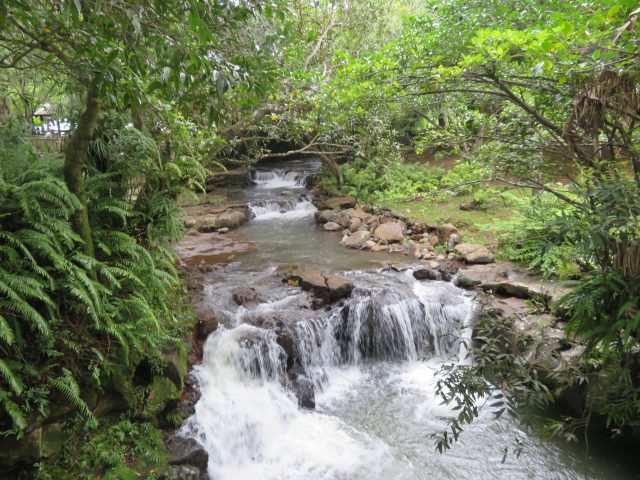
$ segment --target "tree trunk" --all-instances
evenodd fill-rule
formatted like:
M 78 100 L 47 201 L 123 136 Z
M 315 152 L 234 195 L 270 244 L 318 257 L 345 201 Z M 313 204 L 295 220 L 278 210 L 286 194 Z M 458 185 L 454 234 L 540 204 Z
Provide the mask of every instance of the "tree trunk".
M 82 207 L 72 215 L 72 223 L 75 230 L 84 242 L 84 252 L 91 257 L 95 256 L 94 247 L 91 228 L 89 222 L 87 206 L 88 202 L 83 173 L 83 168 L 87 158 L 89 144 L 95 132 L 100 106 L 96 84 L 92 83 L 87 92 L 85 109 L 79 118 L 77 126 L 66 145 L 64 159 L 64 179 L 70 191 L 75 194 L 80 201 Z

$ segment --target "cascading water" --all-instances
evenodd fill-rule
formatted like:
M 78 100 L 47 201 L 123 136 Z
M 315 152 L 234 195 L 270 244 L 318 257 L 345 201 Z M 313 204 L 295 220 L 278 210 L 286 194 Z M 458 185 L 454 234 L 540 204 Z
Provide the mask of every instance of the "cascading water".
M 303 188 L 305 184 L 306 173 L 301 171 L 281 169 L 274 169 L 272 170 L 256 170 L 251 176 L 252 183 L 255 183 L 258 188 L 270 189 L 285 188 Z
M 264 200 L 257 202 L 253 202 L 249 205 L 254 216 L 254 220 L 271 220 L 281 218 L 285 218 L 290 219 L 307 217 L 315 211 L 315 207 L 306 195 L 301 195 L 294 198 L 286 198 L 274 200 Z
M 219 271 L 205 290 L 204 305 L 212 309 L 223 325 L 206 340 L 202 364 L 193 371 L 202 395 L 181 433 L 196 438 L 209 452 L 208 475 L 213 480 L 328 480 L 499 479 L 599 478 L 598 470 L 555 446 L 519 430 L 507 417 L 495 422 L 490 414 L 482 415 L 444 456 L 436 453 L 429 434 L 447 429 L 447 420 L 458 413 L 441 404 L 435 392 L 438 371 L 445 362 L 470 362 L 466 350 L 471 334 L 469 326 L 475 307 L 473 297 L 448 282 L 416 281 L 410 271 L 366 270 L 366 253 L 344 249 L 327 233 L 316 234 L 311 215 L 315 209 L 303 195 L 282 199 L 281 188 L 300 186 L 298 173 L 290 175 L 285 169 L 253 174 L 256 188 L 248 194 L 256 218 L 241 230 L 247 238 L 262 240 L 259 252 Z M 307 294 L 274 278 L 275 264 L 292 262 L 345 268 L 356 287 L 349 298 L 327 310 L 311 310 Z M 250 307 L 237 306 L 231 299 L 232 288 L 253 285 L 263 303 Z M 315 391 L 315 410 L 301 408 L 301 387 Z M 527 445 L 520 457 L 512 455 L 503 460 L 503 448 L 513 447 L 515 436 Z

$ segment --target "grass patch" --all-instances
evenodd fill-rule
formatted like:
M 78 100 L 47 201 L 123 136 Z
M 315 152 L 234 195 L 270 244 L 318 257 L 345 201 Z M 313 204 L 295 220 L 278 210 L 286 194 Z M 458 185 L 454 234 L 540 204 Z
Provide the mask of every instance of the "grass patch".
M 468 210 L 461 210 L 459 205 L 471 203 L 474 199 L 474 194 L 456 196 L 444 201 L 435 202 L 427 200 L 419 200 L 392 202 L 385 202 L 386 206 L 413 220 L 437 224 L 450 223 L 456 226 L 461 231 L 464 242 L 476 243 L 484 245 L 495 245 L 497 241 L 496 234 L 492 228 L 495 223 L 504 221 L 520 214 L 517 210 L 497 192 L 487 200 L 480 209 Z M 526 196 L 531 196 L 529 189 L 510 190 L 511 195 Z

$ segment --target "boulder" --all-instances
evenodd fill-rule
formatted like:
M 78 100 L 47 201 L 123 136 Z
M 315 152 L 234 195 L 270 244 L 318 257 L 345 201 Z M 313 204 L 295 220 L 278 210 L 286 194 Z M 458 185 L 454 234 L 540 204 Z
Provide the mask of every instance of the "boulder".
M 299 407 L 311 410 L 315 409 L 315 394 L 313 382 L 307 378 L 299 375 L 293 382 L 293 391 L 298 401 Z
M 385 223 L 377 227 L 374 232 L 374 236 L 379 239 L 384 240 L 388 242 L 399 242 L 403 240 L 404 236 L 402 232 L 402 228 L 400 224 L 396 222 L 388 222 L 390 223 Z
M 322 272 L 315 270 L 307 270 L 302 273 L 301 285 L 304 290 L 311 290 L 313 291 L 318 290 L 318 291 L 327 289 L 326 283 L 326 279 Z
M 341 230 L 343 227 L 339 224 L 335 222 L 331 221 L 324 224 L 323 229 L 324 227 L 324 230 L 332 232 Z
M 193 438 L 186 438 L 181 436 L 175 435 L 166 443 L 166 448 L 169 465 L 187 465 L 192 466 L 198 469 L 202 472 L 206 472 L 209 456 L 206 450 Z
M 42 439 L 42 428 L 36 428 L 19 439 L 17 439 L 14 435 L 0 436 L 0 465 L 2 473 L 14 467 L 31 465 L 37 461 L 42 457 L 41 443 Z
M 282 197 L 283 196 L 295 196 L 296 194 L 296 192 L 288 190 L 285 190 L 281 192 Z
M 418 280 L 441 280 L 441 274 L 435 270 L 431 268 L 427 267 L 422 267 L 414 270 L 412 275 Z
M 198 320 L 195 331 L 197 339 L 202 341 L 206 339 L 213 331 L 217 330 L 218 326 L 218 320 L 215 315 L 211 312 L 203 309 L 196 309 L 196 317 Z
M 170 378 L 162 377 L 156 377 L 150 387 L 149 393 L 145 403 L 143 415 L 147 418 L 152 418 L 156 417 L 166 409 L 168 405 L 177 403 L 181 396 L 181 391 Z
M 342 242 L 345 247 L 359 249 L 363 247 L 366 242 L 371 238 L 370 232 L 365 230 L 355 231 L 351 236 L 348 237 Z
M 465 262 L 472 264 L 480 264 L 491 263 L 495 260 L 493 254 L 484 246 L 478 244 L 466 243 L 462 243 L 457 245 L 456 244 L 454 251 L 463 258 Z
M 308 270 L 303 272 L 302 279 L 300 283 L 303 289 L 312 292 L 314 296 L 324 301 L 333 302 L 349 295 L 354 287 L 352 282 L 344 278 L 337 275 L 328 274 L 315 270 Z
M 329 222 L 333 222 L 336 217 L 337 217 L 337 213 L 335 211 L 331 210 L 321 210 L 323 211 L 318 211 L 314 213 L 314 218 L 316 222 L 316 223 L 323 224 Z
M 355 207 L 356 203 L 356 198 L 349 196 L 344 196 L 342 197 L 335 197 L 327 199 L 322 202 L 322 206 L 327 209 L 332 209 L 339 208 L 343 209 Z
M 349 296 L 355 285 L 350 281 L 342 277 L 335 275 L 330 275 L 326 280 L 327 286 L 329 290 L 330 301 L 333 301 Z
M 350 222 L 349 227 L 350 232 L 355 232 L 359 229 L 362 224 L 362 220 L 361 219 L 357 217 L 353 217 Z
M 444 244 L 448 242 L 449 238 L 452 234 L 459 234 L 458 229 L 453 225 L 448 223 L 441 225 L 438 229 L 438 236 L 439 242 Z
M 217 221 L 217 227 L 222 228 L 226 227 L 229 228 L 234 228 L 244 223 L 248 220 L 247 214 L 240 210 L 229 210 L 231 211 L 226 211 L 219 215 Z
M 368 214 L 362 219 L 364 224 L 369 225 L 371 225 L 375 223 L 380 224 L 379 219 L 378 217 L 373 215 Z
M 240 306 L 253 307 L 260 303 L 264 302 L 259 298 L 255 289 L 246 287 L 239 287 L 232 290 L 232 296 L 235 303 Z
M 463 274 L 462 274 L 457 277 L 456 281 L 456 285 L 461 288 L 466 289 L 472 289 L 480 285 L 481 281 L 473 279 L 468 277 Z

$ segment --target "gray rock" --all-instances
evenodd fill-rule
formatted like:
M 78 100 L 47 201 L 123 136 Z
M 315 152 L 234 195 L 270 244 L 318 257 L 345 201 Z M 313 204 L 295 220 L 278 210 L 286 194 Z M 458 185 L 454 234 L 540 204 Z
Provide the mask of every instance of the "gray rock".
M 331 221 L 324 224 L 323 229 L 324 227 L 324 230 L 333 232 L 334 231 L 338 231 L 342 229 L 343 227 L 339 224 L 335 222 Z
M 323 201 L 322 204 L 324 208 L 329 209 L 342 208 L 342 209 L 355 207 L 356 203 L 356 198 L 349 196 L 345 196 L 341 197 L 334 197 Z
M 169 465 L 185 465 L 192 466 L 201 471 L 206 471 L 209 458 L 207 451 L 193 438 L 187 438 L 176 435 L 168 440 L 166 447 Z
M 449 238 L 447 242 L 447 246 L 448 250 L 454 250 L 455 246 L 459 244 L 460 242 L 460 238 L 459 234 L 455 233 L 452 233 L 449 237 Z
M 457 277 L 456 281 L 456 285 L 461 288 L 466 289 L 472 289 L 480 285 L 481 283 L 480 281 L 472 279 L 468 277 L 463 274 L 462 274 Z
M 347 239 L 342 242 L 346 247 L 359 249 L 363 247 L 366 242 L 371 238 L 371 233 L 365 230 L 354 232 L 351 236 L 347 237 Z
M 258 297 L 256 290 L 252 288 L 244 287 L 237 287 L 232 292 L 232 296 L 235 303 L 240 306 L 250 307 L 255 306 L 259 303 L 263 303 Z
M 302 408 L 311 410 L 315 409 L 315 394 L 313 382 L 307 378 L 299 375 L 293 382 L 293 390 L 295 395 L 298 400 L 298 405 Z
M 338 224 L 343 228 L 348 228 L 350 225 L 351 219 L 349 214 L 349 210 L 346 210 L 339 212 L 337 216 L 335 217 L 334 222 Z
M 467 263 L 474 264 L 482 264 L 491 263 L 495 260 L 493 254 L 485 247 L 478 244 L 463 243 L 456 245 L 454 251 L 462 257 Z
M 440 273 L 433 269 L 428 267 L 423 267 L 413 270 L 413 276 L 418 280 L 440 280 L 442 276 Z
M 203 309 L 196 309 L 196 317 L 198 320 L 196 327 L 196 337 L 200 340 L 205 340 L 213 331 L 217 330 L 218 326 L 218 320 L 213 312 Z
M 220 227 L 234 228 L 244 223 L 248 220 L 247 214 L 240 210 L 232 210 L 230 211 L 226 211 L 219 215 L 217 219 L 217 226 Z
M 316 223 L 323 224 L 329 222 L 333 222 L 336 217 L 337 217 L 337 213 L 335 211 L 331 210 L 322 210 L 324 211 L 319 211 L 314 213 L 314 216 Z
M 388 222 L 390 223 L 385 223 L 377 227 L 374 232 L 375 237 L 388 242 L 399 242 L 403 240 L 404 236 L 402 232 L 402 228 L 400 224 L 396 222 Z

